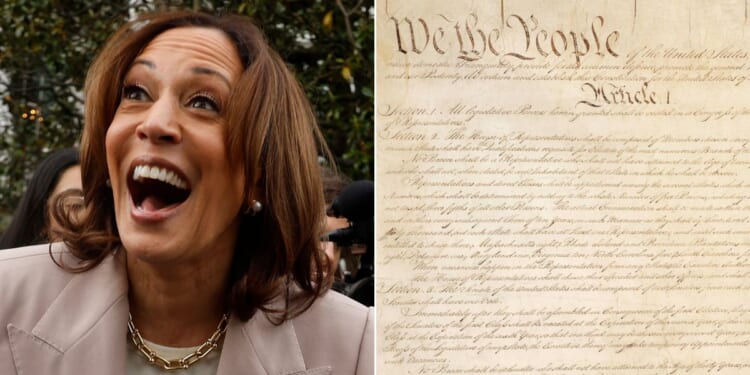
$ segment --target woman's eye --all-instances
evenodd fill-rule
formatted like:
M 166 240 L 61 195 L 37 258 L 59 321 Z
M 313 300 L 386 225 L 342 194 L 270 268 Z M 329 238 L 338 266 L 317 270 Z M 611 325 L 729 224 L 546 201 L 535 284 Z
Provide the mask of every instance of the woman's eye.
M 149 99 L 148 94 L 145 89 L 137 85 L 128 85 L 123 88 L 123 92 L 122 97 L 123 99 L 139 101 L 144 101 Z
M 214 99 L 208 96 L 204 95 L 197 95 L 192 97 L 188 103 L 188 107 L 198 109 L 207 110 L 215 112 L 219 112 L 219 107 Z

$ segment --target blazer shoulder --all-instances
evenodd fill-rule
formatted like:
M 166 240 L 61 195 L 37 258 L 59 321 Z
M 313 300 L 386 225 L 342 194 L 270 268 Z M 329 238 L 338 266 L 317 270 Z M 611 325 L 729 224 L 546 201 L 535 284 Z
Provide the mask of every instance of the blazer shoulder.
M 311 309 L 318 310 L 323 310 L 319 312 L 331 314 L 342 314 L 354 319 L 366 319 L 369 308 L 351 298 L 332 290 L 328 290 L 324 295 L 317 299 L 315 303 L 311 307 Z
M 52 257 L 58 260 L 69 257 L 64 254 L 66 250 L 65 246 L 61 243 L 35 245 L 11 249 L 0 250 L 0 280 L 2 280 L 2 284 L 14 283 L 25 279 L 29 277 L 33 277 L 37 279 L 44 279 L 49 276 L 53 277 L 56 275 L 68 274 L 56 264 Z
M 323 321 L 328 322 L 333 322 L 337 326 L 341 327 L 342 331 L 348 334 L 352 333 L 351 328 L 364 327 L 367 323 L 371 309 L 352 299 L 332 290 L 331 289 L 315 301 L 309 309 L 295 320 L 305 324 Z
M 334 291 L 329 291 L 323 295 L 319 297 L 307 311 L 292 321 L 295 329 L 306 364 L 311 368 L 333 364 L 334 373 L 344 373 L 349 374 L 370 373 L 367 371 L 361 372 L 362 367 L 368 368 L 373 360 L 373 332 L 374 326 L 373 310 L 349 298 Z
M 0 321 L 17 314 L 39 315 L 47 307 L 74 276 L 56 265 L 50 255 L 50 244 L 44 244 L 12 249 L 0 250 Z M 52 254 L 57 257 L 61 256 L 66 248 L 61 244 L 52 244 Z
M 50 272 L 55 273 L 55 270 L 65 271 L 56 265 L 52 258 L 53 255 L 59 260 L 65 251 L 65 246 L 61 243 L 35 245 L 10 249 L 0 250 L 0 280 L 6 282 L 10 282 L 30 272 L 37 277 L 43 277 Z

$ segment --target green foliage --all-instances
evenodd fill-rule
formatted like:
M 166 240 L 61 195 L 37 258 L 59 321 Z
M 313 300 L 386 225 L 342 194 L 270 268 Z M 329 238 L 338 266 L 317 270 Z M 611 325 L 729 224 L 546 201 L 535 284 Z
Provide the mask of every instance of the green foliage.
M 0 89 L 3 103 L 10 112 L 10 123 L 0 123 L 0 211 L 11 211 L 24 191 L 28 178 L 39 161 L 53 150 L 74 145 L 79 138 L 82 125 L 82 88 L 85 76 L 85 69 L 104 40 L 117 26 L 126 20 L 128 8 L 127 1 L 116 2 L 108 1 L 65 2 L 50 0 L 25 0 L 21 1 L 4 1 L 0 7 L 0 68 L 8 77 Z
M 77 144 L 82 126 L 82 89 L 87 67 L 109 34 L 134 14 L 152 9 L 180 8 L 200 10 L 217 13 L 236 13 L 250 16 L 261 24 L 270 42 L 290 64 L 305 88 L 318 116 L 319 123 L 342 172 L 354 179 L 373 179 L 373 92 L 374 44 L 373 0 L 265 0 L 231 1 L 227 0 L 119 1 L 5 0 L 0 6 L 0 71 L 7 73 L 7 82 L 0 82 L 0 94 L 11 115 L 10 123 L 0 118 L 0 212 L 11 212 L 24 190 L 26 181 L 36 165 L 49 151 Z
M 373 172 L 373 122 L 374 24 L 369 13 L 373 5 L 373 1 L 315 0 L 277 1 L 253 0 L 238 6 L 236 10 L 263 22 L 264 30 L 270 41 L 294 67 L 315 107 L 320 125 L 332 149 L 343 172 L 354 179 L 371 179 Z

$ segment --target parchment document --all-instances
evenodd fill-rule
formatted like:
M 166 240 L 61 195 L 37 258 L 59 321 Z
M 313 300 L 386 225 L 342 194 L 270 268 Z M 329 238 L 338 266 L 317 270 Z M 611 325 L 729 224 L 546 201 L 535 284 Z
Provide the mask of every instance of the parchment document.
M 378 374 L 750 374 L 750 81 L 750 21 L 745 0 L 574 1 L 492 0 L 377 0 L 377 254 Z

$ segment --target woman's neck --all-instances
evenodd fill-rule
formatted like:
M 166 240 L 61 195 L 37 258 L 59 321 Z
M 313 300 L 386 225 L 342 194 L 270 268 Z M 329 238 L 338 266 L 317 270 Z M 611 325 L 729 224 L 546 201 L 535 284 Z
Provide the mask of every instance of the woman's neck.
M 224 299 L 232 257 L 231 251 L 213 252 L 210 258 L 188 264 L 161 263 L 157 264 L 146 263 L 138 259 L 127 258 L 130 311 L 135 325 L 145 339 L 161 345 L 177 347 L 197 346 L 205 342 L 215 331 L 225 310 Z

